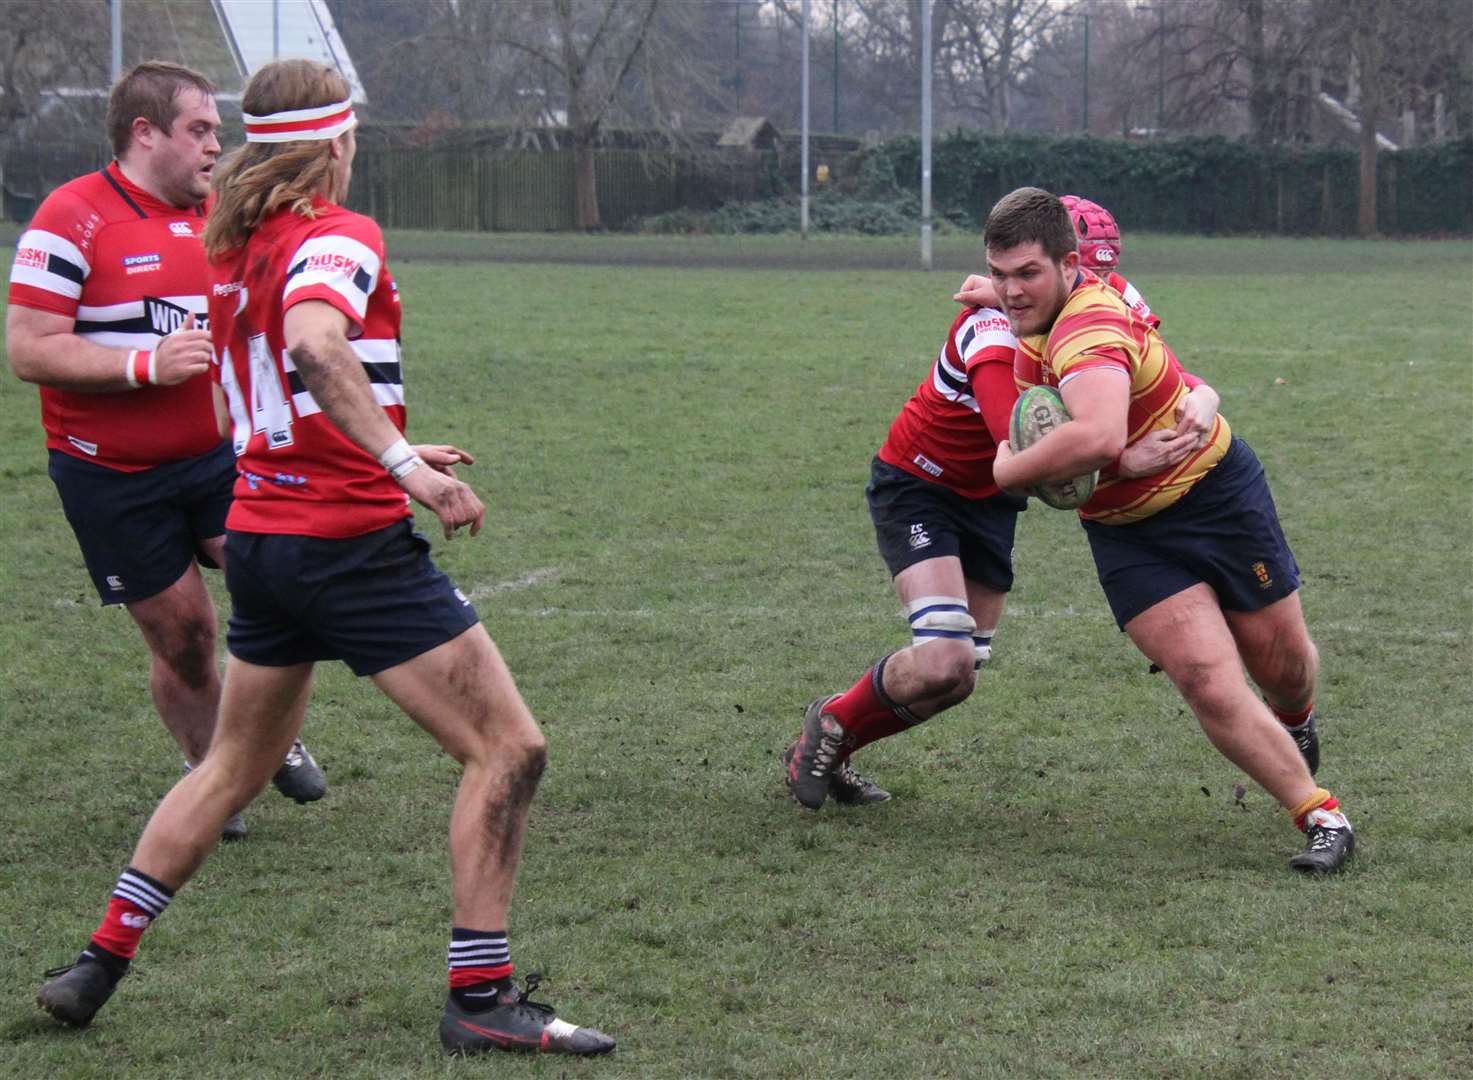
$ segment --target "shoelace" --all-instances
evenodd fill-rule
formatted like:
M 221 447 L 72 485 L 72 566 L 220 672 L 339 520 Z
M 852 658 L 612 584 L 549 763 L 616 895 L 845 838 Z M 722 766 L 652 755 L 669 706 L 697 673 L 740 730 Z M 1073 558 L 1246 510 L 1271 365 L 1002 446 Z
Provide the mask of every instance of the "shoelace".
M 836 761 L 844 743 L 844 738 L 843 734 L 836 736 L 831 734 L 820 726 L 820 737 L 814 754 L 812 775 L 816 777 L 827 775 L 834 771 Z
M 839 765 L 833 772 L 833 776 L 838 783 L 849 787 L 858 789 L 867 786 L 870 782 L 854 769 L 851 762 L 847 760 Z
M 531 1001 L 529 995 L 537 990 L 540 985 L 541 972 L 532 972 L 527 975 L 522 988 L 518 991 L 519 997 L 514 1007 L 525 1008 L 550 1016 L 555 1016 L 555 1008 L 549 1004 Z
M 1333 847 L 1336 837 L 1340 830 L 1325 826 L 1314 826 L 1311 830 L 1308 848 L 1310 852 L 1316 852 L 1328 850 Z

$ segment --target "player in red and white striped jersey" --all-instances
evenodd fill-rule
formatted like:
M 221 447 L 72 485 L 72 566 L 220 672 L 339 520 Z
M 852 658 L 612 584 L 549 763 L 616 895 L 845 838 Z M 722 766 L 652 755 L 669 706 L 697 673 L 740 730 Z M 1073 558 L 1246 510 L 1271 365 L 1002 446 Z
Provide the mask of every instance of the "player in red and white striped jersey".
M 221 689 L 215 657 L 216 614 L 197 566 L 221 564 L 234 463 L 215 426 L 210 377 L 211 347 L 204 321 L 207 268 L 201 242 L 211 172 L 220 150 L 214 89 L 204 76 L 173 63 L 147 62 L 132 69 L 111 91 L 107 127 L 118 158 L 105 168 L 63 184 L 43 201 L 18 243 L 10 280 L 7 336 L 10 364 L 21 379 L 38 384 L 51 474 L 103 604 L 125 604 L 151 653 L 150 687 L 155 706 L 191 766 L 201 761 L 209 745 Z M 279 787 L 302 802 L 321 796 L 326 785 L 306 750 L 297 745 L 278 776 Z M 238 818 L 227 827 L 232 838 L 245 834 Z
M 88 949 L 94 957 L 42 987 L 41 1003 L 67 1022 L 85 1024 L 111 995 L 148 927 L 206 859 L 220 824 L 266 786 L 276 759 L 300 729 L 316 662 L 337 659 L 374 683 L 464 767 L 449 826 L 453 912 L 449 951 L 449 996 L 440 1019 L 440 1042 L 452 1054 L 500 1048 L 588 1055 L 612 1051 L 615 1040 L 557 1017 L 513 982 L 507 923 L 528 811 L 546 761 L 546 742 L 469 600 L 429 558 L 429 542 L 413 531 L 409 499 L 433 511 L 448 538 L 462 526 L 478 533 L 486 508 L 454 468 L 473 459 L 455 446 L 407 444 L 399 346 L 399 304 L 377 224 L 344 208 L 356 147 L 349 85 L 334 69 L 305 59 L 265 64 L 249 81 L 241 98 L 248 145 L 220 164 L 205 245 L 211 258 L 210 327 L 219 363 L 219 416 L 232 430 L 241 473 L 228 522 L 226 580 L 233 604 L 227 639 L 229 654 L 216 739 L 204 763 L 168 793 L 145 829 Z

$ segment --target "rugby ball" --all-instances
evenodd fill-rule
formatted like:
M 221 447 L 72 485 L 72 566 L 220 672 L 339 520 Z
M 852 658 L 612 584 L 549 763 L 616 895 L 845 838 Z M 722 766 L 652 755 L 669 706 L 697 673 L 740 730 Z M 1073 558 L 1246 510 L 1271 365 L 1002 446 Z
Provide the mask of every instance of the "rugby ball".
M 1050 386 L 1036 385 L 1023 392 L 1016 402 L 1010 419 L 1009 444 L 1015 452 L 1028 448 L 1071 418 L 1058 391 Z M 1026 493 L 1057 509 L 1076 509 L 1088 501 L 1094 491 L 1098 478 L 1098 471 L 1071 480 L 1041 484 L 1029 489 Z

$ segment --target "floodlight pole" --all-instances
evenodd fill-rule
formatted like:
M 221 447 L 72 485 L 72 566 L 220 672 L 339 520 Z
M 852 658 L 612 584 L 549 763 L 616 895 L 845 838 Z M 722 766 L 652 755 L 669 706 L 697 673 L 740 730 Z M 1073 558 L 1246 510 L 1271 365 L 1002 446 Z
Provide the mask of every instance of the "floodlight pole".
M 273 61 L 279 60 L 280 32 L 280 0 L 272 0 L 272 57 Z
M 802 28 L 801 59 L 801 110 L 802 114 L 801 129 L 800 238 L 806 242 L 809 231 L 809 147 L 810 113 L 810 34 L 811 0 L 802 0 L 801 13 Z
M 1157 127 L 1157 138 L 1161 137 L 1164 130 L 1164 50 L 1165 28 L 1165 3 L 1160 1 L 1157 5 L 1158 21 L 1158 76 Z
M 932 270 L 932 0 L 922 0 L 921 101 L 921 264 L 923 270 Z
M 839 130 L 839 83 L 840 51 L 839 10 L 839 0 L 833 0 L 832 16 L 833 20 L 832 37 L 833 56 L 832 103 L 832 131 L 837 134 Z
M 122 0 L 110 0 L 111 32 L 111 82 L 116 85 L 122 74 L 122 54 L 123 50 L 122 33 Z

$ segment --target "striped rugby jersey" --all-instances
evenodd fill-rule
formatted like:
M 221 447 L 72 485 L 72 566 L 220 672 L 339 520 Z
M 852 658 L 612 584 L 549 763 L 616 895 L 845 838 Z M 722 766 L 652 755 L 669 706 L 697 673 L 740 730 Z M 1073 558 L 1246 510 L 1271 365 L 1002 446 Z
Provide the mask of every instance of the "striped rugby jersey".
M 229 404 L 239 474 L 226 527 L 236 531 L 338 538 L 357 536 L 391 525 L 410 515 L 407 496 L 374 457 L 351 442 L 321 411 L 286 350 L 283 323 L 287 309 L 308 300 L 327 302 L 350 319 L 350 345 L 363 367 L 376 399 L 400 432 L 404 429 L 405 411 L 400 359 L 401 314 L 397 289 L 386 265 L 382 233 L 373 220 L 317 198 L 314 219 L 283 209 L 265 220 L 242 248 L 213 263 L 209 306 L 218 377 Z
M 10 278 L 9 303 L 70 318 L 76 334 L 103 347 L 152 350 L 162 335 L 180 327 L 190 313 L 203 317 L 208 269 L 198 233 L 203 229 L 204 208 L 181 209 L 163 203 L 128 180 L 115 161 L 101 171 L 74 179 L 49 194 L 18 241 Z M 78 393 L 46 385 L 39 388 L 47 447 L 123 472 L 138 472 L 169 462 L 206 454 L 220 444 L 208 377 L 201 375 L 173 387 L 152 386 L 112 393 Z
M 1120 295 L 1088 270 L 1084 271 L 1048 334 L 1019 339 L 1013 374 L 1019 390 L 1038 384 L 1060 386 L 1074 375 L 1087 371 L 1112 368 L 1126 372 L 1131 380 L 1127 446 L 1152 431 L 1174 429 L 1176 402 L 1189 391 L 1189 380 L 1156 330 L 1129 307 Z M 1094 494 L 1079 511 L 1081 518 L 1108 524 L 1122 524 L 1147 518 L 1175 503 L 1225 455 L 1232 435 L 1226 419 L 1218 414 L 1209 443 L 1177 465 L 1160 473 L 1135 479 L 1121 479 L 1113 465 L 1102 469 Z
M 970 307 L 958 313 L 930 373 L 896 417 L 878 454 L 881 460 L 920 477 L 942 484 L 966 498 L 983 499 L 999 492 L 991 474 L 997 446 L 984 416 L 988 411 L 1001 420 L 1001 432 L 1006 432 L 1006 418 L 1015 396 L 1010 377 L 1016 341 L 1005 315 L 997 309 Z

